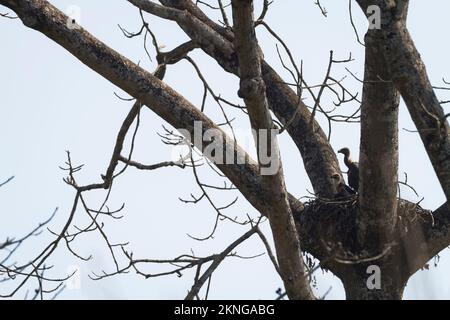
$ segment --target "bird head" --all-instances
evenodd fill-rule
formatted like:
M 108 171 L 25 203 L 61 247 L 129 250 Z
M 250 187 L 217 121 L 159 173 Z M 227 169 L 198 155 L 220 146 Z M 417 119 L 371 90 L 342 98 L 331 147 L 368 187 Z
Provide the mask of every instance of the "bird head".
M 343 156 L 349 157 L 350 155 L 350 151 L 347 147 L 343 147 L 345 148 L 340 148 L 342 149 L 338 150 L 338 153 L 341 153 L 345 155 Z
M 338 174 L 336 173 L 334 174 L 330 177 L 334 180 L 338 181 L 338 183 L 341 179 L 341 176 Z
M 336 185 L 339 185 L 343 183 L 341 176 L 338 174 L 336 173 L 332 175 L 331 178 L 335 181 Z

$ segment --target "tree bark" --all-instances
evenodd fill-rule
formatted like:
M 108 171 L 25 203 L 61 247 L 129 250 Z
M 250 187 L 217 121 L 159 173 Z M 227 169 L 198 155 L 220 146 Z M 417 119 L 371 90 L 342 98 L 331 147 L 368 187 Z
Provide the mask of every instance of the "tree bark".
M 383 49 L 384 56 L 389 66 L 394 84 L 401 94 L 418 131 L 443 190 L 448 201 L 450 194 L 450 129 L 443 109 L 438 100 L 428 77 L 425 66 L 406 26 L 406 18 L 408 6 L 408 1 L 399 0 L 393 1 L 380 0 L 376 1 L 369 1 L 357 0 L 365 13 L 368 5 L 375 4 L 380 7 L 382 15 L 381 33 L 382 37 L 380 44 Z
M 275 155 L 277 163 L 269 165 L 276 165 L 276 171 L 262 176 L 262 185 L 270 197 L 266 200 L 269 205 L 265 209 L 266 214 L 269 218 L 271 228 L 274 239 L 280 272 L 285 286 L 288 297 L 292 300 L 301 299 L 315 299 L 309 284 L 309 278 L 304 265 L 299 239 L 288 200 L 285 183 L 281 158 L 278 146 L 277 137 L 272 138 L 273 124 L 266 98 L 266 90 L 264 81 L 261 74 L 261 58 L 254 28 L 253 10 L 253 0 L 232 0 L 233 18 L 235 33 L 235 47 L 238 54 L 239 64 L 240 87 L 239 94 L 244 100 L 249 114 L 252 129 L 256 131 L 255 140 L 260 168 L 263 168 L 264 164 L 260 159 L 268 154 Z
M 366 35 L 365 40 L 366 59 L 361 110 L 361 135 L 359 169 L 359 195 L 360 211 L 358 217 L 358 236 L 362 247 L 372 252 L 381 252 L 386 244 L 390 242 L 397 220 L 398 153 L 398 118 L 400 97 L 392 81 L 391 76 L 380 45 L 380 33 L 376 30 L 369 30 Z

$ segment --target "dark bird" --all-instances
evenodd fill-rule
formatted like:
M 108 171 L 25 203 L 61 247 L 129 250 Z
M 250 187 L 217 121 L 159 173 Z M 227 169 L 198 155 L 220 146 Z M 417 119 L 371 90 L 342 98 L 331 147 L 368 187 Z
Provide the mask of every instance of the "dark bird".
M 357 192 L 359 188 L 359 167 L 358 163 L 353 161 L 350 156 L 350 150 L 347 148 L 343 148 L 338 151 L 338 153 L 342 153 L 344 156 L 344 162 L 348 169 L 348 183 L 351 188 L 355 191 Z

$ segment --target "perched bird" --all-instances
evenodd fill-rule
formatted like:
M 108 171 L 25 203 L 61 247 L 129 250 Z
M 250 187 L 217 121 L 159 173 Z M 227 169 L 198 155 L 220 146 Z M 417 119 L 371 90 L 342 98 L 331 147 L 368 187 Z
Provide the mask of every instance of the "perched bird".
M 348 169 L 348 183 L 351 188 L 355 191 L 357 192 L 359 188 L 359 167 L 358 163 L 353 161 L 350 156 L 350 150 L 347 148 L 343 148 L 338 151 L 338 153 L 342 153 L 344 156 L 344 162 Z
M 336 180 L 337 180 L 337 193 L 335 194 L 335 198 L 338 199 L 343 199 L 351 197 L 355 194 L 356 194 L 355 190 L 354 190 L 347 185 L 342 181 L 340 175 L 338 174 L 336 174 L 331 177 Z

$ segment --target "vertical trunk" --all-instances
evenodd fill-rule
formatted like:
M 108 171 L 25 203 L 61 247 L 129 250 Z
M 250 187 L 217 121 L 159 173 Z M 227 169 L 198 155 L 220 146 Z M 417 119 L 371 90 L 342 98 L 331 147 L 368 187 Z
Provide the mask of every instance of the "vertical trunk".
M 365 36 L 366 48 L 366 55 L 363 94 L 363 100 L 361 108 L 361 135 L 359 173 L 360 180 L 359 189 L 360 212 L 358 216 L 358 225 L 359 229 L 358 236 L 361 245 L 374 252 L 380 252 L 384 249 L 384 245 L 389 241 L 396 224 L 398 155 L 398 117 L 400 96 L 392 82 L 388 66 L 384 58 L 381 47 L 382 40 L 379 30 L 369 30 Z
M 342 268 L 342 275 L 340 278 L 343 283 L 347 300 L 402 300 L 404 290 L 407 281 L 401 266 L 399 252 L 395 252 L 388 260 L 351 265 L 347 265 Z
M 375 289 L 371 290 L 367 287 L 366 283 L 367 279 L 363 278 L 354 278 L 348 281 L 343 281 L 344 286 L 347 300 L 401 300 L 403 296 L 404 287 L 393 286 L 383 289 L 379 290 Z

